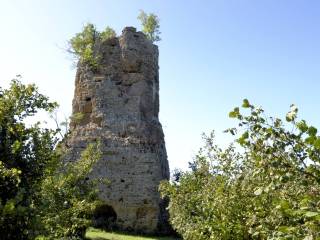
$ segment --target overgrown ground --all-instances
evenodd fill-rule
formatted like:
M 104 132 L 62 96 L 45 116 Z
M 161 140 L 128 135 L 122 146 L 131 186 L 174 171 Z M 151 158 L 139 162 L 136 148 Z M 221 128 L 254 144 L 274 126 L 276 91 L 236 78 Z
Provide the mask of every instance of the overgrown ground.
M 86 235 L 87 238 L 91 240 L 176 240 L 179 238 L 169 237 L 147 237 L 134 235 L 130 235 L 122 233 L 107 232 L 99 230 L 99 229 L 90 228 L 87 232 Z

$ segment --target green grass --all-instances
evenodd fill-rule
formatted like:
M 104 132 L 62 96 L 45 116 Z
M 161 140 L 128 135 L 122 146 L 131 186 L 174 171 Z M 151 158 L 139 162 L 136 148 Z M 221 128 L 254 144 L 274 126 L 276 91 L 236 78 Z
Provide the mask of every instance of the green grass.
M 105 232 L 97 229 L 91 228 L 87 230 L 86 237 L 87 238 L 93 240 L 176 240 L 179 238 L 165 237 L 147 237 L 131 235 L 126 234 L 122 233 Z

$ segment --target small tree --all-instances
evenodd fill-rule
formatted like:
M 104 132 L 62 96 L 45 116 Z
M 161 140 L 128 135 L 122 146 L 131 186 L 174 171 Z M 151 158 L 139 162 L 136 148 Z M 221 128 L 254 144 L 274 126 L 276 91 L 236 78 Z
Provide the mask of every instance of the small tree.
M 85 63 L 91 66 L 92 67 L 96 67 L 97 63 L 97 60 L 94 55 L 94 47 L 96 40 L 99 36 L 98 32 L 93 24 L 88 23 L 88 24 L 84 26 L 82 32 L 77 33 L 70 41 L 69 44 L 70 44 L 70 48 L 69 52 L 73 54 L 76 58 L 78 60 L 83 63 Z
M 101 41 L 104 41 L 109 39 L 112 38 L 116 37 L 116 33 L 112 28 L 107 26 L 104 31 L 103 30 L 100 34 Z
M 23 85 L 17 78 L 11 82 L 9 90 L 0 88 L 0 225 L 1 239 L 27 239 L 31 232 L 33 218 L 35 209 L 31 206 L 33 202 L 32 198 L 36 191 L 35 187 L 42 177 L 46 166 L 51 160 L 54 155 L 53 150 L 57 142 L 56 131 L 47 129 L 41 128 L 39 123 L 31 125 L 26 123 L 27 118 L 34 116 L 39 111 L 51 111 L 58 105 L 51 101 L 45 96 L 39 93 L 35 85 Z
M 140 10 L 140 14 L 139 14 L 138 18 L 141 22 L 143 28 L 142 31 L 148 38 L 150 40 L 153 42 L 156 42 L 161 40 L 160 36 L 159 36 L 161 32 L 158 30 L 160 29 L 159 20 L 158 16 L 152 13 L 151 14 L 147 14 L 142 10 Z
M 116 36 L 115 32 L 111 27 L 106 27 L 104 31 L 100 32 L 96 29 L 95 25 L 88 23 L 83 28 L 83 30 L 70 39 L 69 44 L 69 48 L 68 52 L 74 55 L 76 59 L 76 61 L 80 61 L 80 63 L 86 64 L 93 69 L 98 69 L 99 63 L 100 55 L 94 52 L 95 47 L 98 41 L 104 41 L 108 39 Z

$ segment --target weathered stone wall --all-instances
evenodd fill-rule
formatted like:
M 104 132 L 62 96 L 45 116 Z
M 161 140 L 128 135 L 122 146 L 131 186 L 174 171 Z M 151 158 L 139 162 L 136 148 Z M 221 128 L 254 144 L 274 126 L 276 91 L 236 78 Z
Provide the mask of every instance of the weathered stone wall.
M 113 209 L 116 215 L 116 224 L 120 229 L 133 230 L 139 232 L 153 233 L 163 229 L 166 217 L 163 210 L 163 204 L 160 199 L 158 191 L 159 181 L 169 178 L 169 170 L 163 132 L 158 118 L 159 106 L 158 48 L 149 41 L 142 32 L 136 32 L 135 28 L 128 27 L 123 30 L 121 37 L 113 38 L 97 44 L 94 51 L 101 57 L 98 69 L 93 71 L 86 66 L 78 66 L 75 82 L 75 90 L 73 102 L 73 114 L 82 113 L 84 117 L 78 122 L 71 122 L 71 134 L 67 141 L 70 148 L 69 160 L 75 160 L 88 143 L 101 138 L 103 157 L 94 168 L 93 177 L 105 177 L 110 180 L 110 184 L 100 186 L 102 200 Z

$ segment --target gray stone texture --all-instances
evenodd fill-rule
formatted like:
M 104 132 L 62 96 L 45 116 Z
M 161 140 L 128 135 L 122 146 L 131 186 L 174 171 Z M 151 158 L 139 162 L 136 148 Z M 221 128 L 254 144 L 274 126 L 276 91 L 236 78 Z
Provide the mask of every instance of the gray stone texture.
M 164 231 L 167 217 L 164 208 L 164 204 L 160 198 L 158 190 L 159 182 L 165 179 L 169 179 L 169 171 L 163 131 L 158 118 L 159 108 L 159 86 L 158 47 L 150 42 L 143 33 L 137 31 L 132 27 L 126 27 L 123 31 L 121 36 L 97 43 L 95 47 L 95 54 L 100 57 L 98 70 L 92 70 L 87 66 L 79 64 L 75 80 L 75 89 L 73 103 L 73 114 L 82 113 L 84 117 L 79 121 L 72 121 L 70 125 L 71 133 L 67 142 L 70 147 L 69 160 L 76 160 L 87 144 L 100 138 L 102 144 L 103 156 L 94 168 L 92 176 L 108 178 L 110 185 L 100 185 L 100 197 L 105 203 L 113 208 L 117 216 L 115 222 L 116 226 L 121 229 L 147 233 L 158 233 Z

